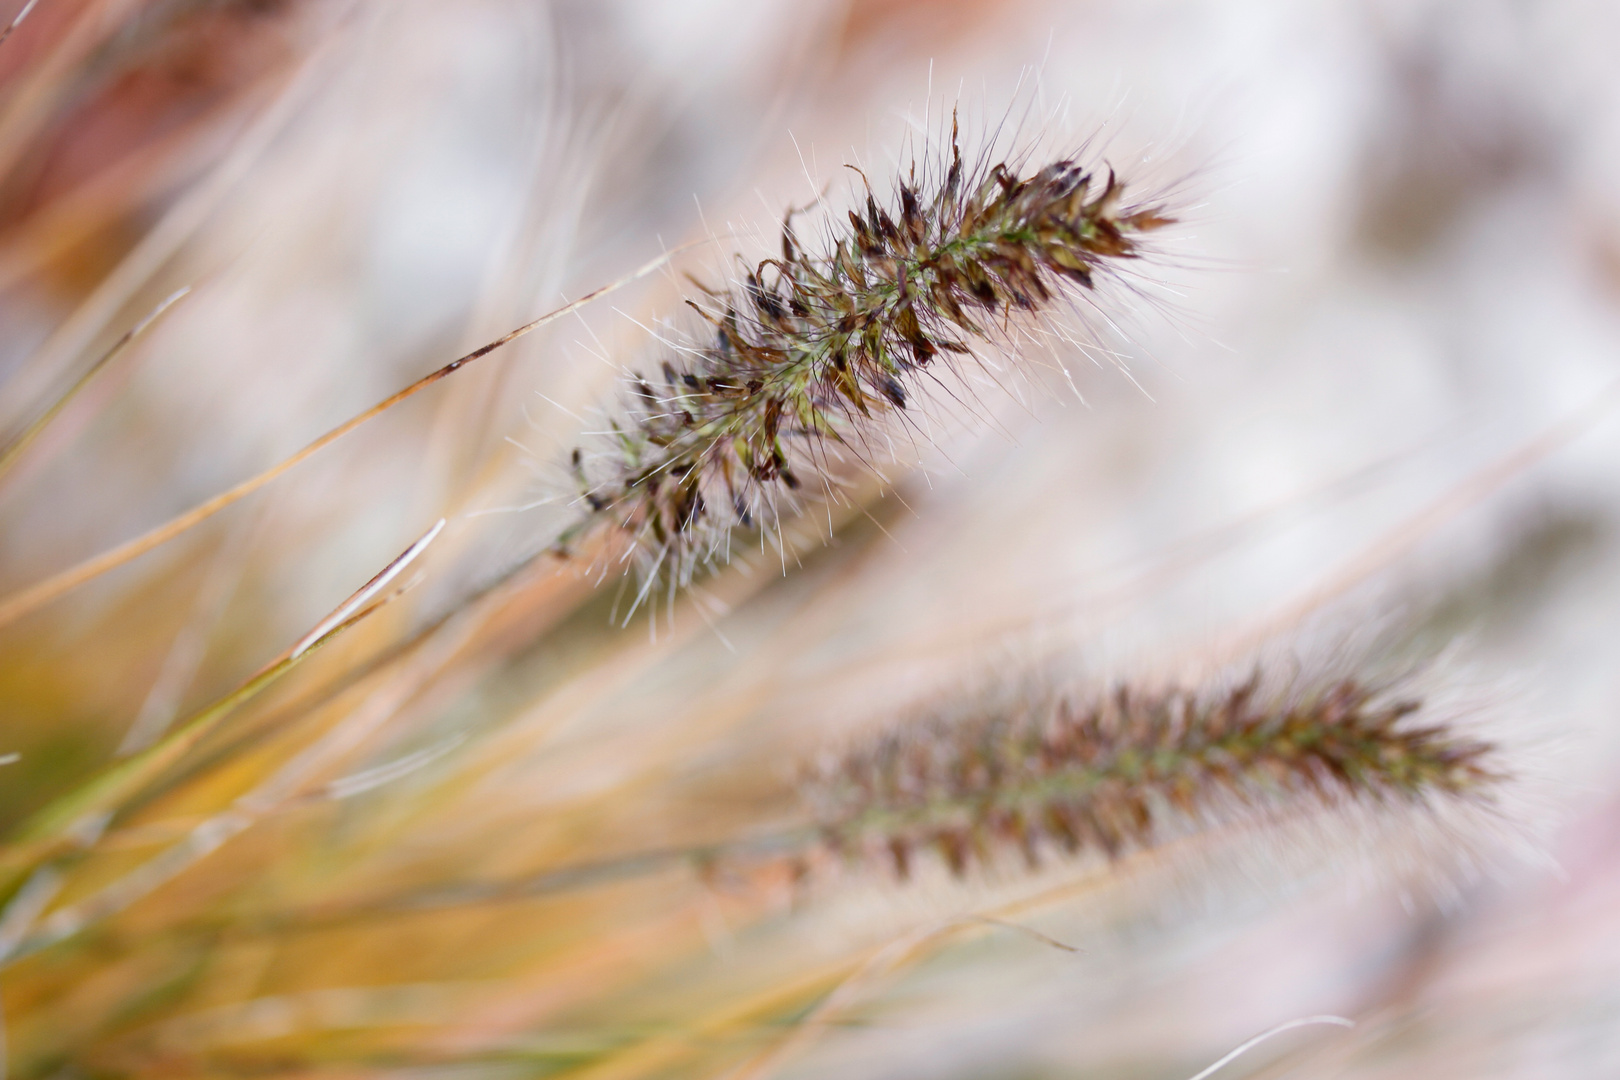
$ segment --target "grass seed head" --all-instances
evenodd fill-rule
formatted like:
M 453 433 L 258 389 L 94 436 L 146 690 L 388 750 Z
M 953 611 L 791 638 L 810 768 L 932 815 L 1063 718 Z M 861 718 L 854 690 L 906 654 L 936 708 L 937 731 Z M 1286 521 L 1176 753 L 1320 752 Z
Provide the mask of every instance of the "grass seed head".
M 1330 808 L 1348 803 L 1430 805 L 1447 801 L 1488 799 L 1501 779 L 1496 748 L 1439 718 L 1407 681 L 1339 673 L 1324 678 L 1296 672 L 1281 676 L 1256 669 L 1248 679 L 1206 687 L 1117 685 L 1108 690 L 1065 689 L 999 695 L 949 720 L 928 713 L 824 764 L 804 792 L 827 844 L 835 851 L 889 863 L 903 879 L 920 853 L 933 851 L 955 875 L 1010 850 L 1035 866 L 1044 851 L 1097 852 L 1112 858 L 1155 843 L 1179 824 L 1216 823 L 1280 809 Z
M 1162 206 L 1130 204 L 1112 169 L 1101 175 L 1071 160 L 1057 160 L 1028 173 L 1007 162 L 965 166 L 953 121 L 950 155 L 932 180 L 902 179 L 886 204 L 868 190 L 843 225 L 829 225 L 818 254 L 799 241 L 790 212 L 781 229 L 781 255 L 747 268 L 737 285 L 687 301 L 707 326 L 706 335 L 670 350 L 653 376 L 632 376 L 606 443 L 573 451 L 570 463 L 584 514 L 558 544 L 563 551 L 587 533 L 604 527 L 628 538 L 644 580 L 665 575 L 684 586 L 699 567 L 723 558 L 733 528 L 771 531 L 814 490 L 830 495 L 838 489 L 836 462 L 851 458 L 870 467 L 870 449 L 882 417 L 911 407 L 921 382 L 981 345 L 1006 345 L 1009 320 L 1048 313 L 1066 292 L 1092 290 L 1111 267 L 1141 255 L 1140 238 L 1172 222 Z

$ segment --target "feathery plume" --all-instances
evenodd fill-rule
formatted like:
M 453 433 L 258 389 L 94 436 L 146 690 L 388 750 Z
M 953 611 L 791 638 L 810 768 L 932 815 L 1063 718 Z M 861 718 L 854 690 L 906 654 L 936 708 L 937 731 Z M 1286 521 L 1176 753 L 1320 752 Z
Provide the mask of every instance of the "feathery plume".
M 915 165 L 886 207 L 867 189 L 862 212 L 849 211 L 847 228 L 830 229 L 818 255 L 802 246 L 788 214 L 781 232 L 781 257 L 762 260 L 732 290 L 709 290 L 691 305 L 712 329 L 712 338 L 678 345 L 661 363 L 661 381 L 634 375 L 606 446 L 572 451 L 571 466 L 585 514 L 557 543 L 563 553 L 585 534 L 607 526 L 627 537 L 646 586 L 663 575 L 685 585 L 697 568 L 722 558 L 734 527 L 772 530 L 799 502 L 808 485 L 836 488 L 830 459 L 848 454 L 863 462 L 878 416 L 908 408 L 920 379 L 941 359 L 972 354 L 974 343 L 1003 343 L 1009 319 L 1048 311 L 1071 289 L 1091 290 L 1112 265 L 1138 257 L 1140 236 L 1173 222 L 1162 206 L 1126 204 L 1123 183 L 1109 170 L 1105 179 L 1071 160 L 1057 160 L 1026 176 L 1005 162 L 971 169 L 964 165 L 953 118 L 950 161 L 937 182 L 917 181 Z
M 956 875 L 1010 847 L 1035 866 L 1044 847 L 1105 853 L 1110 858 L 1154 843 L 1175 826 L 1232 820 L 1286 805 L 1329 807 L 1349 802 L 1425 804 L 1487 798 L 1504 775 L 1495 763 L 1496 747 L 1459 730 L 1416 693 L 1415 680 L 1355 674 L 1278 673 L 1257 667 L 1247 680 L 1208 687 L 1118 685 L 1106 691 L 1059 689 L 1033 695 L 1027 689 L 968 706 L 959 720 L 927 715 L 824 763 L 805 791 L 827 845 L 850 856 L 879 856 L 905 878 L 918 852 L 934 850 Z

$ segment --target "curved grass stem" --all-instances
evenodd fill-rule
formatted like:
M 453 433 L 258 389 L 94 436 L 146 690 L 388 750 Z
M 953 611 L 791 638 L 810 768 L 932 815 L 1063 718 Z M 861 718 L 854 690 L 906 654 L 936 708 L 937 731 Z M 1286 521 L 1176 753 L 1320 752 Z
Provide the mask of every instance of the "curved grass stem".
M 128 349 L 130 345 L 171 308 L 191 292 L 188 285 L 172 293 L 105 351 L 89 368 L 0 451 L 0 481 L 5 477 L 20 459 L 26 450 L 79 393 L 85 389 L 106 366 Z
M 35 611 L 98 576 L 127 563 L 173 539 L 272 482 L 344 436 L 476 360 L 659 269 L 684 250 L 709 242 L 707 238 L 671 249 L 624 276 L 507 333 L 428 374 L 329 431 L 278 464 L 238 484 L 137 537 L 0 600 L 0 626 L 7 625 Z
M 9 880 L 31 872 L 48 859 L 94 840 L 117 809 L 172 767 L 235 710 L 275 683 L 309 656 L 404 592 L 403 587 L 389 593 L 388 588 L 436 537 L 444 525 L 443 519 L 299 640 L 232 691 L 195 713 L 164 739 L 140 753 L 117 763 L 95 778 L 47 805 L 24 824 L 0 857 L 0 874 Z

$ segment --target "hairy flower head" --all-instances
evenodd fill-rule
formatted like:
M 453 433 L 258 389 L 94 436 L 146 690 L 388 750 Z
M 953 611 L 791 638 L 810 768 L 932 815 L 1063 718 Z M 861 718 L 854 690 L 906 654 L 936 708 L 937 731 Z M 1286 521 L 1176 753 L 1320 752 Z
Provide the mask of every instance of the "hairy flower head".
M 1098 851 L 1111 857 L 1154 843 L 1178 823 L 1216 823 L 1270 810 L 1322 808 L 1350 802 L 1423 804 L 1486 798 L 1501 778 L 1495 746 L 1457 729 L 1402 682 L 1340 672 L 1328 677 L 1257 671 L 1245 681 L 1206 687 L 1118 685 L 1109 690 L 1059 689 L 1040 694 L 1011 693 L 977 704 L 950 720 L 927 714 L 825 763 L 805 793 L 828 845 L 848 855 L 879 855 L 905 877 L 917 853 L 933 850 L 955 874 L 1010 847 L 1035 864 L 1043 848 Z
M 1057 160 L 1026 174 L 1006 162 L 969 168 L 961 156 L 954 125 L 949 160 L 935 181 L 901 180 L 885 205 L 867 188 L 863 204 L 814 251 L 801 244 L 788 215 L 781 233 L 781 255 L 748 268 L 737 286 L 688 301 L 708 327 L 707 336 L 670 349 L 654 377 L 634 376 L 606 443 L 573 451 L 571 461 L 584 516 L 559 542 L 562 549 L 589 531 L 609 527 L 629 539 L 645 580 L 664 574 L 684 585 L 698 567 L 724 556 L 734 527 L 773 530 L 812 489 L 831 494 L 837 483 L 833 461 L 866 462 L 880 416 L 905 409 L 942 361 L 973 355 L 977 346 L 1006 344 L 1008 320 L 1047 313 L 1068 292 L 1093 289 L 1110 268 L 1140 255 L 1140 237 L 1171 222 L 1162 206 L 1129 204 L 1112 169 L 1102 176 L 1070 160 Z

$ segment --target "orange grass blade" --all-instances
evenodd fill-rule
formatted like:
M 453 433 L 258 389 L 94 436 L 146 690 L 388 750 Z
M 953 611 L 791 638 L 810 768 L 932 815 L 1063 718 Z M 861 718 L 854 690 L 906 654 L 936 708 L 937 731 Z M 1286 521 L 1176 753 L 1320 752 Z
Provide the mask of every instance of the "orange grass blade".
M 708 238 L 669 250 L 629 274 L 580 297 L 452 361 L 322 435 L 282 462 L 232 487 L 184 513 L 119 546 L 83 562 L 0 601 L 0 626 L 7 625 L 47 604 L 97 576 L 126 563 L 167 542 L 270 483 L 343 436 L 456 371 L 511 342 L 657 270 L 682 251 L 708 242 Z

